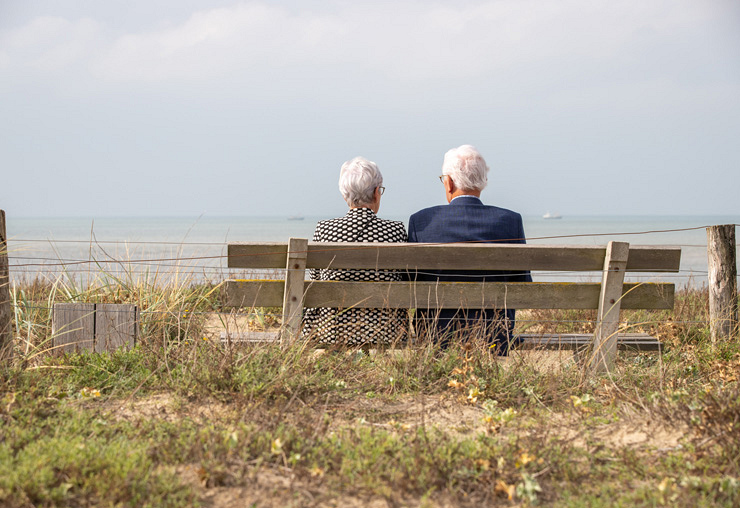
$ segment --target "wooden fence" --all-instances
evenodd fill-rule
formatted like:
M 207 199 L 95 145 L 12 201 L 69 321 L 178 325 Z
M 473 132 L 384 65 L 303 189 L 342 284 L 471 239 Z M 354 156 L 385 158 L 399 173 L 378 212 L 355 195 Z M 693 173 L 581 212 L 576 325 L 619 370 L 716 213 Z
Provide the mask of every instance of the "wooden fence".
M 723 340 L 738 334 L 738 309 L 735 224 L 707 227 L 708 275 L 711 335 L 714 340 Z M 88 331 L 87 337 L 82 339 L 71 332 L 72 328 L 68 328 L 66 338 L 60 338 L 60 345 L 64 348 L 79 347 L 72 344 L 87 343 L 95 352 L 118 346 L 123 343 L 130 343 L 131 339 L 122 339 L 123 335 L 135 338 L 138 310 L 128 310 L 122 314 L 135 315 L 134 324 L 124 324 L 106 316 L 114 316 L 100 303 L 95 309 L 80 312 L 100 319 L 100 323 L 91 326 L 84 319 L 80 321 L 80 328 Z M 0 364 L 12 361 L 14 336 L 13 331 L 13 311 L 11 302 L 7 236 L 5 211 L 0 209 Z M 440 268 L 445 268 L 447 261 L 441 253 L 438 260 Z M 477 255 L 474 246 L 470 246 L 470 256 Z M 103 323 L 107 320 L 114 324 L 107 328 Z M 308 256 L 321 256 L 321 253 L 309 253 Z M 58 323 L 57 333 L 65 326 Z M 284 298 L 299 297 L 286 294 Z M 535 269 L 548 269 L 544 267 L 529 267 Z M 109 333 L 101 327 L 115 331 Z M 352 268 L 351 263 L 343 268 Z M 331 260 L 327 259 L 327 265 L 331 265 Z M 265 255 L 265 263 L 270 263 Z M 59 311 L 63 314 L 68 311 Z

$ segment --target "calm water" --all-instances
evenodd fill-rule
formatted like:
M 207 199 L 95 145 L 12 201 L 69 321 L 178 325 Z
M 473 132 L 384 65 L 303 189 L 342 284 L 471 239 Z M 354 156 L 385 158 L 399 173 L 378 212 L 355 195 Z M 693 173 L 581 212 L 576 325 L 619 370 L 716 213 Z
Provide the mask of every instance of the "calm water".
M 91 276 L 102 269 L 111 274 L 145 275 L 195 272 L 200 277 L 220 279 L 229 274 L 224 257 L 226 243 L 238 241 L 285 241 L 290 237 L 311 238 L 316 221 L 329 217 L 306 217 L 302 220 L 289 220 L 285 217 L 115 218 L 8 218 L 9 252 L 12 278 L 58 273 L 59 269 L 80 278 Z M 703 227 L 708 225 L 740 223 L 739 216 L 575 216 L 554 220 L 545 220 L 540 217 L 524 217 L 524 224 L 528 242 L 535 244 L 575 244 L 604 245 L 612 239 L 642 245 L 669 245 L 682 247 L 681 273 L 661 275 L 662 280 L 672 279 L 678 284 L 702 285 L 706 279 L 706 233 Z M 588 279 L 582 274 L 565 274 L 577 280 Z M 548 279 L 547 274 L 535 274 L 535 280 Z M 406 222 L 406 217 L 382 216 Z M 682 231 L 667 230 L 701 228 Z

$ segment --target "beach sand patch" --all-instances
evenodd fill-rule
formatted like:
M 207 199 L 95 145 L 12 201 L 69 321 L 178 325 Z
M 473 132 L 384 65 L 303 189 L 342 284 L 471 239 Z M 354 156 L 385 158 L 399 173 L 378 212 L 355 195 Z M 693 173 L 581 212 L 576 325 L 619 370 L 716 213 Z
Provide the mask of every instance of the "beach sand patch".
M 190 419 L 196 422 L 206 422 L 236 417 L 237 413 L 236 408 L 230 404 L 225 404 L 217 400 L 207 399 L 192 401 L 183 400 L 168 393 L 161 393 L 139 398 L 132 398 L 124 401 L 120 400 L 110 400 L 103 404 L 103 408 L 107 410 L 111 416 L 117 420 L 135 420 L 158 419 L 170 422 L 176 422 L 186 418 Z

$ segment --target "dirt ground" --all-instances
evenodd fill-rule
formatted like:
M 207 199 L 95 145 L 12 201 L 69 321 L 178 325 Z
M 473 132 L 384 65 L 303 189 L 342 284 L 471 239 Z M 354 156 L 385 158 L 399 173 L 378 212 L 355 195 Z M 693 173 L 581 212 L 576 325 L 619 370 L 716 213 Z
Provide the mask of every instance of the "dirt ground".
M 408 432 L 419 426 L 433 427 L 445 431 L 452 439 L 470 437 L 486 431 L 483 410 L 478 406 L 467 403 L 464 398 L 452 393 L 432 396 L 400 396 L 388 401 L 378 398 L 353 398 L 310 408 L 318 414 L 329 414 L 333 428 L 361 425 L 381 427 L 391 432 Z M 318 482 L 296 478 L 289 468 L 261 468 L 246 479 L 246 485 L 207 487 L 204 472 L 198 464 L 183 464 L 175 470 L 183 482 L 199 491 L 204 505 L 213 508 L 306 506 L 335 507 L 385 507 L 398 505 L 399 499 L 366 498 L 349 495 L 336 499 Z M 549 414 L 540 424 L 506 426 L 501 432 L 502 440 L 523 433 L 544 432 L 575 447 L 586 447 L 588 442 L 598 442 L 608 448 L 627 448 L 643 453 L 656 453 L 676 449 L 687 432 L 685 428 L 671 426 L 646 414 L 624 410 L 616 422 L 587 425 L 577 412 Z M 238 405 L 211 400 L 187 401 L 168 394 L 157 394 L 125 401 L 110 401 L 103 407 L 112 417 L 134 421 L 140 419 L 162 419 L 173 422 L 186 418 L 203 424 L 217 420 L 233 421 L 248 417 Z M 432 500 L 407 499 L 400 503 L 404 506 L 434 506 L 443 507 L 459 505 L 459 501 L 436 498 Z
M 374 426 L 392 432 L 409 432 L 419 427 L 436 428 L 448 434 L 451 439 L 471 437 L 488 431 L 483 409 L 478 405 L 472 405 L 463 397 L 451 391 L 447 394 L 368 398 L 364 396 L 334 400 L 325 404 L 318 402 L 306 408 L 317 417 L 328 415 L 333 429 L 363 425 Z M 297 477 L 287 468 L 260 468 L 238 486 L 207 486 L 206 475 L 199 464 L 184 464 L 175 469 L 182 481 L 196 489 L 200 494 L 203 505 L 211 508 L 316 506 L 323 507 L 344 507 L 435 506 L 439 507 L 458 506 L 460 501 L 437 496 L 431 500 L 383 498 L 367 498 L 345 495 L 337 499 L 319 483 Z M 589 443 L 598 442 L 609 448 L 628 448 L 645 454 L 676 449 L 687 432 L 685 427 L 674 427 L 650 414 L 624 408 L 616 421 L 607 423 L 584 424 L 583 414 L 573 411 L 547 414 L 544 422 L 507 426 L 501 430 L 501 439 L 533 432 L 545 433 L 576 447 L 586 447 Z M 166 393 L 128 399 L 107 402 L 104 408 L 114 418 L 127 420 L 160 419 L 175 423 L 184 419 L 204 424 L 215 421 L 236 421 L 253 418 L 253 409 L 237 403 L 227 403 L 216 400 L 188 400 Z M 523 361 L 541 371 L 555 373 L 573 368 L 573 354 L 569 351 L 514 351 L 510 357 L 500 359 L 503 369 L 515 368 Z M 271 331 L 255 324 L 253 318 L 232 315 L 212 316 L 206 324 L 206 332 L 218 341 L 224 331 L 235 337 L 248 331 Z

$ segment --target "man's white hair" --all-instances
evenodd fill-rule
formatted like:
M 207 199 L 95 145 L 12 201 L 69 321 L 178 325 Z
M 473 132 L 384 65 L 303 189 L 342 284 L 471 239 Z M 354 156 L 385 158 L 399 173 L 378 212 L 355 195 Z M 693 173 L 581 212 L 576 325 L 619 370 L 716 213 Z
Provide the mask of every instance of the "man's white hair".
M 461 190 L 466 191 L 482 191 L 487 185 L 487 175 L 489 168 L 481 155 L 476 148 L 470 145 L 463 145 L 459 147 L 451 149 L 445 154 L 442 169 L 443 175 L 448 175 Z
M 340 172 L 339 185 L 339 189 L 344 199 L 350 207 L 360 207 L 366 205 L 370 205 L 374 200 L 374 193 L 376 188 L 382 186 L 383 180 L 382 174 L 375 163 L 362 157 L 356 157 L 342 164 Z

